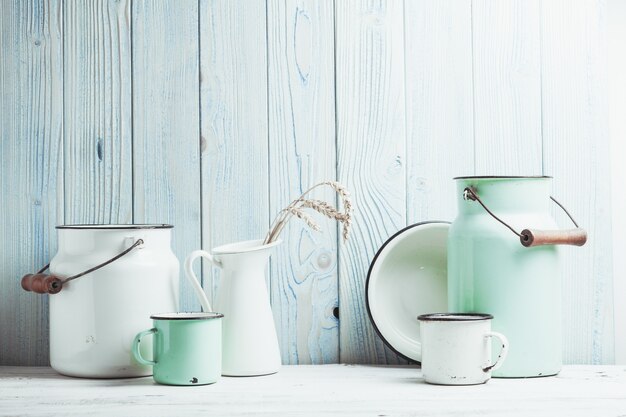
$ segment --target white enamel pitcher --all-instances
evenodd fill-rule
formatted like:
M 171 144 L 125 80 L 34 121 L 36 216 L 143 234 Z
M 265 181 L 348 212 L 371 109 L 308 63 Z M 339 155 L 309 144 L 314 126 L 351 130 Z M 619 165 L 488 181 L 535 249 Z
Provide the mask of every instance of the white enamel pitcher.
M 186 274 L 200 300 L 203 310 L 207 312 L 216 311 L 224 314 L 223 322 L 222 375 L 229 376 L 259 376 L 277 373 L 281 364 L 281 357 L 267 289 L 265 281 L 265 270 L 273 247 L 281 243 L 280 240 L 264 245 L 262 240 L 250 240 L 224 245 L 213 249 L 212 254 L 202 250 L 196 250 L 187 257 L 184 266 Z M 220 287 L 215 305 L 213 310 L 192 268 L 193 261 L 199 257 L 203 257 L 222 270 Z

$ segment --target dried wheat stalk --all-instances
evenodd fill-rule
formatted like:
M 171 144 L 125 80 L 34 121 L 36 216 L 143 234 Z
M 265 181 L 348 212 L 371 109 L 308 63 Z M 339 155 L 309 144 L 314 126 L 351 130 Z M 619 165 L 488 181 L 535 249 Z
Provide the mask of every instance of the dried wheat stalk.
M 310 215 L 300 209 L 296 207 L 292 207 L 289 209 L 289 213 L 306 222 L 307 225 L 311 228 L 316 231 L 321 231 L 321 228 L 319 226 L 313 219 Z
M 352 218 L 352 204 L 350 198 L 350 194 L 344 186 L 334 181 L 327 181 L 315 185 L 307 190 L 297 199 L 293 201 L 284 209 L 280 211 L 274 220 L 264 241 L 264 245 L 275 241 L 288 221 L 292 216 L 296 216 L 306 222 L 308 226 L 317 231 L 321 230 L 315 222 L 312 217 L 302 210 L 306 208 L 311 209 L 331 219 L 336 220 L 342 224 L 342 234 L 344 242 L 348 239 Z M 338 194 L 341 199 L 343 208 L 343 213 L 326 201 L 313 199 L 307 199 L 304 197 L 316 188 L 323 186 L 329 186 Z

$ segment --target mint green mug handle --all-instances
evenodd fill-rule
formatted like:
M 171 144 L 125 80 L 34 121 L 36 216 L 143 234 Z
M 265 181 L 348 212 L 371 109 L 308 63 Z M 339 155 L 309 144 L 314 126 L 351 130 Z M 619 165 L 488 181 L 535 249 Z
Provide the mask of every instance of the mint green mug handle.
M 132 352 L 133 356 L 140 364 L 145 365 L 152 366 L 156 365 L 156 362 L 147 360 L 141 356 L 139 348 L 140 341 L 143 336 L 150 334 L 155 334 L 158 330 L 155 328 L 151 328 L 153 329 L 142 331 L 136 335 L 133 341 L 132 348 Z

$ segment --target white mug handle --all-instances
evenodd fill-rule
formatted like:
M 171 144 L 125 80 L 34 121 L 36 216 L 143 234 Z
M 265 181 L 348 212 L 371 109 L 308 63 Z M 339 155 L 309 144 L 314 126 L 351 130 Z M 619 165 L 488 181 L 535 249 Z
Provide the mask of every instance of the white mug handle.
M 501 348 L 499 356 L 493 364 L 487 367 L 483 368 L 484 373 L 498 369 L 502 364 L 506 358 L 508 353 L 509 345 L 508 339 L 504 335 L 500 333 L 492 331 L 485 333 L 484 337 L 487 338 L 493 337 L 498 338 L 501 343 Z
M 217 261 L 211 254 L 203 250 L 196 250 L 189 254 L 185 261 L 184 266 L 185 274 L 192 286 L 205 312 L 211 312 L 212 310 L 211 306 L 193 270 L 192 266 L 194 261 L 199 257 L 203 257 L 208 260 L 217 267 L 221 267 L 221 262 Z

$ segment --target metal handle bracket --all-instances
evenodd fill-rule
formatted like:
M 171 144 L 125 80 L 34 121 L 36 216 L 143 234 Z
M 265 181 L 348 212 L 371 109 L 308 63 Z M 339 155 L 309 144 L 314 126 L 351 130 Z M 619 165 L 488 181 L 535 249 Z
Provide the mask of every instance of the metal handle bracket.
M 522 245 L 528 247 L 543 245 L 560 244 L 583 246 L 586 242 L 587 238 L 587 234 L 585 230 L 580 228 L 570 213 L 566 210 L 564 206 L 551 196 L 550 199 L 561 208 L 575 225 L 576 229 L 564 230 L 540 230 L 524 229 L 521 233 L 517 231 L 511 226 L 493 213 L 481 200 L 473 187 L 466 187 L 463 192 L 463 198 L 466 200 L 477 201 L 489 215 L 513 232 L 519 238 Z
M 63 285 L 70 281 L 81 277 L 97 270 L 115 261 L 124 256 L 136 248 L 144 244 L 144 240 L 140 238 L 132 245 L 117 255 L 87 270 L 64 279 L 54 275 L 47 275 L 42 273 L 49 268 L 50 264 L 48 264 L 42 268 L 35 274 L 28 274 L 23 277 L 21 281 L 21 285 L 24 290 L 39 293 L 55 294 L 61 291 Z

